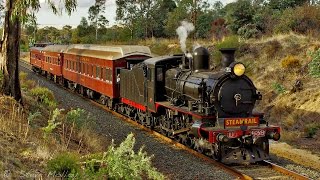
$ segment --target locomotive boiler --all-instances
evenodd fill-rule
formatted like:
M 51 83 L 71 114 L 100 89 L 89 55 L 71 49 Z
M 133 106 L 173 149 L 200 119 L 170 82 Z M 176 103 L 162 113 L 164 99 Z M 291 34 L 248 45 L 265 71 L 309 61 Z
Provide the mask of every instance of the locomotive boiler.
M 192 56 L 183 56 L 183 64 L 181 67 L 170 69 L 166 71 L 166 81 L 165 85 L 167 98 L 174 104 L 177 106 L 186 105 L 191 112 L 195 110 L 206 115 L 215 115 L 219 118 L 234 117 L 245 117 L 252 116 L 252 112 L 256 100 L 260 100 L 261 96 L 249 78 L 244 75 L 245 71 L 245 67 L 242 63 L 234 61 L 234 57 L 235 49 L 221 49 L 222 55 L 222 70 L 220 71 L 213 72 L 209 70 L 209 51 L 203 47 L 195 49 Z

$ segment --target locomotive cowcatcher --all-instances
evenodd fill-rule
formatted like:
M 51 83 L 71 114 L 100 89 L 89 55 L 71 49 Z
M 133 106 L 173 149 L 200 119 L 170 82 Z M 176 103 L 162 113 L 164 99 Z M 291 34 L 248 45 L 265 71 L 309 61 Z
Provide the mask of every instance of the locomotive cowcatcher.
M 261 100 L 262 96 L 257 90 L 253 83 L 245 74 L 245 65 L 234 60 L 235 49 L 221 49 L 222 57 L 222 68 L 217 71 L 213 71 L 209 70 L 209 53 L 207 49 L 202 47 L 197 47 L 192 54 L 169 56 L 163 56 L 148 59 L 138 64 L 131 69 L 122 69 L 120 73 L 120 95 L 122 104 L 118 105 L 117 110 L 135 119 L 141 123 L 152 128 L 193 148 L 200 152 L 212 157 L 227 164 L 234 163 L 252 163 L 264 160 L 269 158 L 269 139 L 279 140 L 280 136 L 280 127 L 269 125 L 264 119 L 262 113 L 253 113 L 256 100 Z

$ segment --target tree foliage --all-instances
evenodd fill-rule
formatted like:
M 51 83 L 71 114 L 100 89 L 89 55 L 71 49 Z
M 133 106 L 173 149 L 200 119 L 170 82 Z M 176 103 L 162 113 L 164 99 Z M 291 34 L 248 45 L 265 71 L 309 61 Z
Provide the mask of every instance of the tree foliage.
M 20 56 L 20 48 L 21 28 L 21 24 L 27 21 L 30 16 L 29 12 L 38 11 L 40 7 L 40 0 L 6 0 L 5 3 L 5 12 L 3 34 L 1 43 L 1 47 L 2 57 L 0 65 L 1 70 L 4 76 L 1 89 L 2 92 L 7 95 L 13 96 L 16 100 L 21 102 L 21 93 L 19 77 L 19 72 L 18 63 Z M 76 9 L 77 1 L 75 0 L 66 0 L 60 1 L 60 4 L 55 4 L 53 0 L 47 0 L 47 2 L 55 14 L 61 13 L 60 9 L 56 6 L 64 6 L 65 11 L 70 15 L 72 11 Z
M 310 34 L 316 37 L 320 32 L 320 27 L 319 0 L 251 0 L 237 0 L 231 3 L 224 5 L 220 1 L 214 2 L 207 0 L 153 0 L 142 0 L 138 1 L 130 0 L 116 0 L 117 10 L 116 18 L 119 24 L 111 27 L 106 27 L 108 20 L 101 14 L 105 9 L 105 0 L 99 0 L 88 10 L 88 18 L 83 17 L 79 25 L 74 29 L 69 28 L 60 30 L 58 34 L 56 29 L 50 28 L 54 33 L 48 33 L 48 27 L 43 30 L 39 29 L 36 36 L 37 41 L 49 41 L 60 42 L 56 40 L 61 38 L 63 43 L 103 43 L 107 41 L 128 41 L 128 39 L 135 40 L 152 37 L 161 38 L 176 38 L 176 29 L 180 26 L 180 22 L 184 20 L 194 23 L 195 29 L 192 35 L 196 38 L 211 38 L 220 41 L 228 34 L 238 35 L 244 39 L 260 37 L 262 35 L 271 35 L 275 33 L 286 33 L 292 31 L 303 34 Z M 28 22 L 26 26 L 26 34 L 31 36 L 34 31 L 32 23 Z M 28 40 L 23 41 L 28 43 Z
M 94 26 L 96 34 L 96 41 L 98 38 L 98 31 L 99 27 L 101 29 L 105 28 L 105 27 L 109 22 L 103 14 L 105 11 L 105 6 L 106 0 L 96 0 L 96 3 L 92 6 L 89 8 L 88 13 L 89 14 L 88 19 L 89 19 L 92 26 Z

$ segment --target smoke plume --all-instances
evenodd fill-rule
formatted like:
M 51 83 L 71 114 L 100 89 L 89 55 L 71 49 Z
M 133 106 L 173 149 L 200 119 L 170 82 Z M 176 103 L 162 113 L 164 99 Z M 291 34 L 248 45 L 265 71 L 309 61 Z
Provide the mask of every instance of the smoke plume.
M 182 21 L 180 26 L 176 29 L 176 32 L 179 37 L 181 49 L 185 54 L 186 51 L 186 40 L 188 36 L 195 28 L 193 24 L 186 21 Z

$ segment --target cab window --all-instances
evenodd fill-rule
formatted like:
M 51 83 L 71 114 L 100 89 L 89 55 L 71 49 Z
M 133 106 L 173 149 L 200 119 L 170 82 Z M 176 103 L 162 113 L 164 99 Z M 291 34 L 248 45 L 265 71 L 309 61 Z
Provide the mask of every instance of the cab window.
M 161 67 L 157 67 L 156 70 L 157 68 L 157 80 L 158 82 L 162 82 L 163 80 L 163 72 Z

